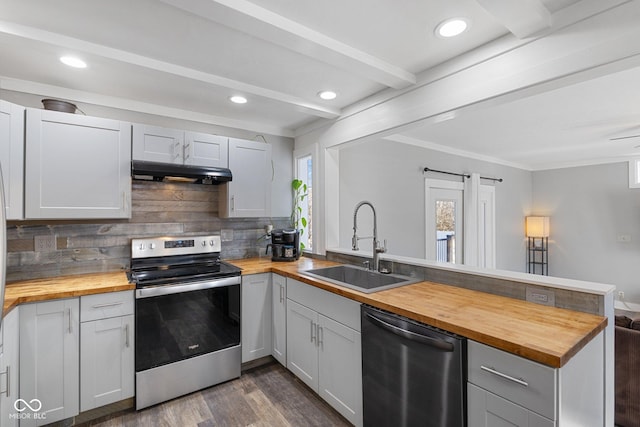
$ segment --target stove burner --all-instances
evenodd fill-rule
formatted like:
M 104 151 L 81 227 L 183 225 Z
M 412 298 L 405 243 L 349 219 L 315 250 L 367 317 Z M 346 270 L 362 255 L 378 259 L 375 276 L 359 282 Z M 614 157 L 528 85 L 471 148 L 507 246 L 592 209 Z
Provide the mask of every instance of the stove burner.
M 241 275 L 241 269 L 224 262 L 220 261 L 220 236 L 197 236 L 195 237 L 164 237 L 148 239 L 132 239 L 132 250 L 131 267 L 128 275 L 131 282 L 135 283 L 138 289 L 150 286 L 172 285 Z

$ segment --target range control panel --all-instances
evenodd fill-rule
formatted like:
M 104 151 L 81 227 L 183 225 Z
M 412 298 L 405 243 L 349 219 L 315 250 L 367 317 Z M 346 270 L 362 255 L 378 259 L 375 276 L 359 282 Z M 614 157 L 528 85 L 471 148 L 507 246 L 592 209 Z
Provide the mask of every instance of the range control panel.
M 164 256 L 198 254 L 215 253 L 221 251 L 221 237 L 218 235 L 208 235 L 204 236 L 196 236 L 164 237 L 133 239 L 131 241 L 131 255 L 133 259 Z

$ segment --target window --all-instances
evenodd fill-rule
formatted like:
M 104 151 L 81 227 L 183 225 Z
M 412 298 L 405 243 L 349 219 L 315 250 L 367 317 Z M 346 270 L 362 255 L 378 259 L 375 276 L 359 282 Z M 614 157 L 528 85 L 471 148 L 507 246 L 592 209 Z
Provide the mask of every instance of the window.
M 300 238 L 302 244 L 305 251 L 312 251 L 313 247 L 313 162 L 313 158 L 311 154 L 300 157 L 296 157 L 296 178 L 302 180 L 307 187 L 307 195 L 302 202 L 302 210 L 301 217 L 306 218 L 306 227 L 304 227 Z
M 640 158 L 635 158 L 629 161 L 629 188 L 640 188 Z
M 427 222 L 426 226 L 427 234 L 426 238 L 427 244 L 426 251 L 427 259 L 453 263 L 462 263 L 463 237 L 462 231 L 463 219 L 463 183 L 435 180 L 427 180 L 426 195 Z

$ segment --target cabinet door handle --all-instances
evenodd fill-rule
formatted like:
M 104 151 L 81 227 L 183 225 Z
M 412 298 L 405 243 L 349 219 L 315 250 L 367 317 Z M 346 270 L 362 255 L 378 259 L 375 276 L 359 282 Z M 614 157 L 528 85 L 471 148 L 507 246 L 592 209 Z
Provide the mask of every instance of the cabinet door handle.
M 231 199 L 231 211 L 234 211 L 235 209 L 235 196 L 232 196 Z
M 317 330 L 317 346 L 320 347 L 323 345 L 323 337 L 324 333 L 323 331 L 323 327 L 320 327 L 318 323 L 316 326 Z
M 312 321 L 310 321 L 310 330 L 311 342 L 313 342 L 317 339 L 316 338 L 315 331 L 316 333 L 315 327 L 315 323 Z
M 129 324 L 126 324 L 125 327 L 125 347 L 128 348 L 130 347 L 129 330 Z
M 284 288 L 281 284 L 280 286 L 280 302 L 283 303 L 284 301 Z
M 514 382 L 525 387 L 528 387 L 528 383 L 521 378 L 516 378 L 509 375 L 496 370 L 492 367 L 480 366 L 481 370 L 485 371 L 492 374 L 507 380 L 510 381 Z
M 189 158 L 190 156 L 189 148 L 190 150 L 190 143 L 188 143 L 184 145 L 183 154 L 183 158 L 185 163 Z
M 121 305 L 125 302 L 121 301 L 119 302 L 107 303 L 91 305 L 93 306 L 91 307 L 95 309 L 102 308 L 116 306 Z
M 10 368 L 11 367 L 7 366 L 5 372 L 0 372 L 0 375 L 5 375 L 6 379 L 5 384 L 6 388 L 4 391 L 0 391 L 0 395 L 5 394 L 7 398 L 9 397 L 10 393 Z
M 71 312 L 71 308 L 69 308 L 67 309 L 68 319 L 68 333 L 70 334 L 72 333 L 72 329 Z

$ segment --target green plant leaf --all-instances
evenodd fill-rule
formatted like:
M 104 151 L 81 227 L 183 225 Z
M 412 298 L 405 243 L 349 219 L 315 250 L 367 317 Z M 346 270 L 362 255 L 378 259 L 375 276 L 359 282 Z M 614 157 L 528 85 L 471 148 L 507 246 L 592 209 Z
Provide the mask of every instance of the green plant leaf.
M 304 243 L 301 242 L 300 245 L 302 251 L 303 249 L 304 251 L 305 247 Z
M 307 222 L 306 218 L 302 217 L 301 220 L 302 225 L 303 227 L 307 227 Z

